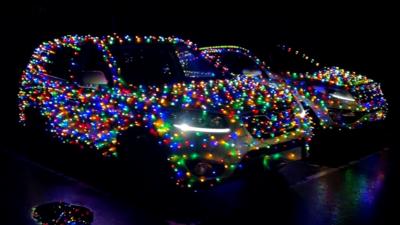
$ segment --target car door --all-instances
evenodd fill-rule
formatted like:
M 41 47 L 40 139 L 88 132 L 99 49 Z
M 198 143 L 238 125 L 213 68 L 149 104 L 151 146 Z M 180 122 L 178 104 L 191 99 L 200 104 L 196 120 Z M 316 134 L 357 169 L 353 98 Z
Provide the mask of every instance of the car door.
M 75 144 L 100 150 L 105 155 L 113 154 L 115 149 L 114 145 L 116 136 L 115 128 L 118 122 L 114 102 L 112 98 L 112 80 L 111 69 L 106 62 L 106 58 L 103 55 L 102 46 L 96 43 L 93 38 L 80 38 L 71 43 L 59 45 L 51 50 L 52 54 L 49 54 L 48 61 L 44 66 L 46 74 L 40 77 L 42 84 L 38 85 L 44 89 L 40 92 L 42 96 L 38 96 L 41 107 L 42 113 L 46 117 L 50 131 L 56 134 L 64 143 Z
M 91 147 L 101 151 L 103 155 L 107 156 L 116 155 L 116 140 L 121 122 L 121 110 L 117 104 L 115 91 L 117 90 L 113 87 L 113 80 L 112 67 L 108 66 L 107 59 L 103 50 L 104 46 L 93 42 L 87 42 L 80 45 L 80 49 L 79 53 L 75 55 L 71 79 L 73 87 L 70 91 L 70 96 L 69 101 L 71 105 L 71 114 L 69 118 L 72 122 L 72 133 L 76 142 L 83 143 Z

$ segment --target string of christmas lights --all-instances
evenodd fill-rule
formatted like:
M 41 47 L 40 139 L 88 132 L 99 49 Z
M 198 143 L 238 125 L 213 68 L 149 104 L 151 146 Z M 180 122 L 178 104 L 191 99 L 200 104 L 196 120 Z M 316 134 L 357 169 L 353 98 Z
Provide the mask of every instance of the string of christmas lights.
M 320 63 L 315 59 L 309 56 L 305 53 L 300 50 L 296 49 L 294 49 L 291 47 L 287 45 L 282 44 L 277 46 L 277 47 L 288 54 L 297 56 L 302 58 L 304 61 L 309 63 L 317 67 L 321 66 L 320 65 Z

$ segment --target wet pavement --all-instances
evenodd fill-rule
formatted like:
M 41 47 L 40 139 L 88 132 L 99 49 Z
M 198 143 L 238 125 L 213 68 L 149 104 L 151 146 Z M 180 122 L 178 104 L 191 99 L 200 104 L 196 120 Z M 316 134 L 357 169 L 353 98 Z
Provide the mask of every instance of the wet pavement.
M 393 156 L 392 152 L 382 151 L 368 156 L 357 162 L 354 162 L 341 168 L 334 169 L 328 174 L 324 176 L 318 177 L 308 182 L 299 184 L 294 186 L 294 191 L 298 193 L 307 209 L 308 213 L 306 224 L 389 224 L 389 218 L 394 218 L 394 214 L 390 215 L 392 208 L 388 205 L 397 203 L 398 193 L 390 190 L 390 185 L 396 184 L 391 179 L 398 178 L 399 173 L 391 174 L 391 168 L 395 165 L 390 165 L 390 161 L 389 157 Z M 389 199 L 387 195 L 392 195 Z
M 305 161 L 293 162 L 275 172 L 266 172 L 261 168 L 257 168 L 210 190 L 194 192 L 175 192 L 167 190 L 154 194 L 134 189 L 129 193 L 123 187 L 118 194 L 109 192 L 53 170 L 11 150 L 4 149 L 0 150 L 1 203 L 0 216 L 2 225 L 35 224 L 31 218 L 31 207 L 48 202 L 62 201 L 87 207 L 94 212 L 94 225 L 157 224 L 284 224 L 394 224 L 389 222 L 397 217 L 395 204 L 399 204 L 399 154 L 393 146 L 387 144 L 387 139 L 377 139 L 379 143 L 363 141 L 355 141 L 351 144 L 341 136 L 342 141 L 347 141 L 345 147 L 340 142 L 319 147 L 325 150 L 324 154 L 313 153 L 318 156 Z M 328 135 L 330 140 L 333 135 Z
M 0 197 L 2 206 L 0 208 L 0 224 L 5 225 L 32 225 L 36 224 L 31 217 L 32 207 L 42 204 L 52 202 L 63 201 L 88 207 L 92 210 L 95 216 L 95 221 L 92 225 L 109 225 L 113 224 L 117 225 L 136 224 L 152 224 L 156 223 L 144 212 L 140 209 L 133 207 L 128 207 L 112 199 L 110 195 L 97 190 L 75 179 L 68 177 L 23 158 L 9 152 L 0 151 L 0 162 L 1 192 Z
M 198 217 L 194 220 L 187 218 L 174 223 L 189 224 L 227 224 L 239 222 L 258 223 L 263 219 L 272 223 L 287 224 L 385 224 L 392 215 L 386 215 L 381 210 L 389 209 L 390 200 L 394 201 L 397 194 L 384 200 L 390 178 L 388 159 L 391 155 L 391 151 L 382 151 L 368 156 L 360 161 L 341 168 L 334 169 L 330 168 L 319 169 L 318 172 L 305 177 L 299 177 L 297 183 L 290 184 L 286 179 L 280 179 L 286 176 L 294 176 L 289 170 L 308 166 L 303 164 L 289 165 L 290 169 L 281 172 L 282 177 L 266 177 L 259 174 L 218 187 L 211 193 L 198 193 L 201 198 L 208 197 L 200 201 L 198 197 L 197 199 L 201 204 L 210 201 L 209 209 L 202 209 L 209 216 Z M 61 175 L 33 163 L 3 153 L 1 159 L 1 168 L 2 186 L 2 201 L 5 207 L 1 212 L 4 224 L 35 224 L 30 217 L 30 207 L 52 201 L 64 201 L 85 206 L 93 210 L 95 217 L 94 225 L 111 224 L 169 224 L 173 224 L 174 218 L 154 219 L 151 213 L 130 205 L 114 200 L 110 195 L 99 191 L 76 180 Z M 275 181 L 272 185 L 269 181 Z

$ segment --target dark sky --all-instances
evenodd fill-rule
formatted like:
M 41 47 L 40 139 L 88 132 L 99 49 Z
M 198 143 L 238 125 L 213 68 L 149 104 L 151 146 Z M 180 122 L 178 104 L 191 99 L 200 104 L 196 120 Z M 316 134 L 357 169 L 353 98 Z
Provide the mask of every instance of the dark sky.
M 84 4 L 80 1 L 62 1 L 62 4 L 57 4 L 52 1 L 24 3 L 17 3 L 12 6 L 2 6 L 1 22 L 3 31 L 1 36 L 2 46 L 3 87 L 1 92 L 4 100 L 2 111 L 7 119 L 6 125 L 14 126 L 16 86 L 19 74 L 24 69 L 33 50 L 40 42 L 65 34 L 78 33 L 108 34 L 114 32 L 118 33 L 176 35 L 192 40 L 200 45 L 223 44 L 238 44 L 251 49 L 261 58 L 266 57 L 268 47 L 283 42 L 302 49 L 329 65 L 337 65 L 350 70 L 358 71 L 382 83 L 386 95 L 395 107 L 399 101 L 396 91 L 397 64 L 393 57 L 399 39 L 395 32 L 399 28 L 394 7 L 389 5 L 365 2 L 353 5 L 335 3 L 320 5 L 297 3 L 266 4 L 261 1 L 246 0 L 235 3 L 230 2 L 215 4 L 215 2 L 199 1 L 176 2 L 170 1 L 155 1 L 120 3 L 116 1 L 89 3 Z

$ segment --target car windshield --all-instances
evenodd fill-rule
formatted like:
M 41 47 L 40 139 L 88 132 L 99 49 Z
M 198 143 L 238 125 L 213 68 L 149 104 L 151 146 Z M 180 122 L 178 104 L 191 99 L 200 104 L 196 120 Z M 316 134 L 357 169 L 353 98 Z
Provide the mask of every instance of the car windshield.
M 224 78 L 220 70 L 216 68 L 213 64 L 205 59 L 197 52 L 192 51 L 185 46 L 180 46 L 177 55 L 182 66 L 185 78 L 188 79 L 219 79 Z
M 211 57 L 216 57 L 219 62 L 225 67 L 229 70 L 229 72 L 237 75 L 242 74 L 249 76 L 261 75 L 263 72 L 261 68 L 254 60 L 247 56 L 243 54 L 235 52 L 225 52 L 221 53 L 218 53 L 214 55 L 211 55 Z

